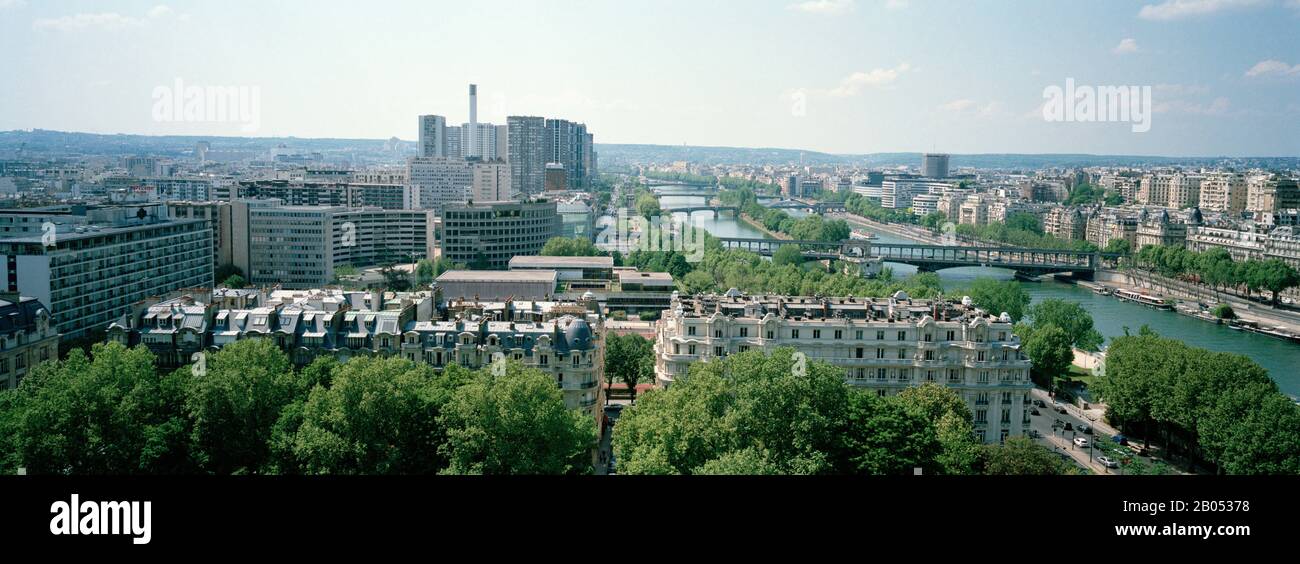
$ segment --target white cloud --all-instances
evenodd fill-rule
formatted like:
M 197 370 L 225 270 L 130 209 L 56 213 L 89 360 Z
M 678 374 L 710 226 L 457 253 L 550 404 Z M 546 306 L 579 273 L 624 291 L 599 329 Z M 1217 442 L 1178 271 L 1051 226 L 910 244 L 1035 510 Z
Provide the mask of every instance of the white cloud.
M 810 0 L 803 2 L 789 5 L 788 9 L 818 14 L 838 14 L 848 12 L 853 10 L 855 6 L 855 0 Z
M 998 106 L 996 102 L 991 102 L 982 106 L 976 101 L 969 99 L 957 99 L 938 106 L 937 109 L 941 111 L 955 114 L 974 115 L 982 117 L 992 116 L 997 109 Z
M 1300 76 L 1300 64 L 1292 65 L 1282 61 L 1271 59 L 1258 62 L 1250 69 L 1245 72 L 1245 77 L 1267 77 L 1272 76 L 1289 77 Z
M 40 31 L 69 32 L 77 32 L 90 30 L 109 31 L 119 31 L 147 26 L 150 20 L 156 20 L 169 17 L 176 13 L 166 5 L 157 5 L 146 12 L 146 16 L 142 18 L 128 16 L 113 12 L 105 13 L 82 13 L 54 18 L 44 18 L 36 19 L 33 23 L 33 29 Z M 180 21 L 189 21 L 189 14 L 182 14 L 176 17 Z M 25 0 L 16 0 L 20 2 Z
M 21 8 L 26 6 L 26 0 L 0 0 L 0 9 Z
M 839 86 L 829 91 L 829 95 L 835 97 L 844 97 L 856 95 L 865 87 L 879 87 L 886 86 L 894 82 L 901 75 L 911 69 L 909 63 L 903 63 L 893 69 L 876 69 L 866 72 L 855 72 L 844 78 Z
M 43 18 L 33 21 L 33 29 L 39 31 L 74 32 L 96 29 L 94 30 L 116 31 L 143 26 L 143 20 L 115 13 L 78 13 L 78 14 L 56 18 Z
M 1139 52 L 1139 49 L 1136 40 L 1132 38 L 1125 38 L 1120 41 L 1119 44 L 1112 49 L 1112 53 L 1119 55 Z
M 1229 99 L 1224 97 L 1215 98 L 1209 105 L 1179 100 L 1175 100 L 1156 104 L 1152 110 L 1155 113 L 1167 113 L 1174 112 L 1198 115 L 1217 116 L 1227 114 L 1231 106 Z
M 1257 6 L 1265 4 L 1267 0 L 1167 0 L 1163 3 L 1144 5 L 1141 9 L 1138 16 L 1143 19 L 1162 21 L 1173 20 L 1196 16 L 1208 15 L 1227 10 Z

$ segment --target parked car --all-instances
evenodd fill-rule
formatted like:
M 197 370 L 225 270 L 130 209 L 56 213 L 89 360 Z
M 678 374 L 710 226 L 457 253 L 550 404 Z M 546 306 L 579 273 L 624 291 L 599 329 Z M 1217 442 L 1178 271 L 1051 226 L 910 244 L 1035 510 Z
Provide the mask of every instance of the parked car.
M 1120 465 L 1117 462 L 1106 456 L 1101 456 L 1097 458 L 1098 462 L 1107 468 L 1116 468 Z
M 1073 424 L 1069 422 L 1065 422 L 1063 428 L 1064 431 L 1070 431 L 1074 430 Z
M 1067 411 L 1064 406 L 1058 403 L 1059 404 L 1055 404 L 1055 409 L 1058 413 L 1062 414 L 1066 414 L 1068 412 Z
M 1031 410 L 1031 414 L 1035 416 L 1037 416 L 1041 415 L 1040 411 L 1036 408 L 1032 408 Z
M 1046 405 L 1044 401 L 1040 399 L 1037 399 L 1033 402 L 1036 407 L 1045 408 L 1046 408 Z
M 1093 432 L 1092 428 L 1086 424 L 1080 424 L 1078 427 L 1079 432 L 1086 434 L 1092 434 Z
M 1087 448 L 1089 445 L 1089 440 L 1085 437 L 1076 437 L 1073 442 L 1077 446 L 1081 448 Z
M 1118 434 L 1111 437 L 1111 440 L 1118 444 L 1125 447 L 1128 443 L 1127 439 L 1123 434 Z

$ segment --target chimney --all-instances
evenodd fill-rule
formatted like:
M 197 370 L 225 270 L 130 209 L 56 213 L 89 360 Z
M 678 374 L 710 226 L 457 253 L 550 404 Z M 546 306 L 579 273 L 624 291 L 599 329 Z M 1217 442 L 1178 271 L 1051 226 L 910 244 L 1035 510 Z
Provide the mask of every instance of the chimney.
M 469 127 L 465 138 L 467 147 L 464 154 L 468 157 L 478 156 L 477 133 L 477 88 L 476 84 L 469 84 Z

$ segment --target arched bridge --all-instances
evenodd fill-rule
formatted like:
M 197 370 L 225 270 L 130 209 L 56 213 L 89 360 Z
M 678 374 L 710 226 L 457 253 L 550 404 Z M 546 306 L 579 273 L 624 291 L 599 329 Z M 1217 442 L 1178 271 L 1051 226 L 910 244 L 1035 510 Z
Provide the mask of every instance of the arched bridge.
M 719 238 L 725 247 L 749 250 L 767 256 L 783 245 L 796 244 L 806 256 L 814 258 L 855 257 L 879 257 L 888 262 L 914 265 L 923 271 L 934 271 L 958 267 L 983 266 L 1009 269 L 1024 277 L 1056 273 L 1069 273 L 1089 277 L 1103 266 L 1103 261 L 1116 259 L 1120 255 L 1111 253 L 1008 247 L 978 247 L 885 243 L 857 240 L 847 240 L 838 242 L 744 238 Z
M 737 216 L 740 210 L 734 206 L 714 206 L 706 205 L 704 206 L 688 206 L 664 208 L 663 211 L 672 212 L 684 212 L 688 214 L 692 214 L 696 212 L 707 211 L 713 212 L 715 217 L 719 217 L 722 212 L 727 211 Z
M 807 210 L 813 213 L 821 214 L 829 212 L 842 212 L 846 211 L 845 205 L 841 203 L 806 202 L 796 200 L 792 201 L 784 201 L 771 203 L 763 206 L 775 209 L 800 209 Z

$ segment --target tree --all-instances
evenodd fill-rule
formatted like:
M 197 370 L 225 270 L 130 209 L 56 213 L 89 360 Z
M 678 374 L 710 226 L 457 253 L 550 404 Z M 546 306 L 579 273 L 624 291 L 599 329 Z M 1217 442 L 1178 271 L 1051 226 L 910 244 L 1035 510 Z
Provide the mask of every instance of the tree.
M 546 242 L 540 254 L 544 256 L 604 256 L 605 252 L 598 248 L 588 239 L 584 237 L 567 238 L 563 237 L 553 237 Z
M 438 449 L 445 440 L 445 434 L 436 417 L 450 399 L 456 383 L 453 377 L 439 377 L 430 365 L 413 363 L 399 358 L 356 357 L 332 370 L 330 386 L 316 386 L 302 409 L 302 426 L 296 430 L 293 451 L 304 472 L 335 474 L 400 474 L 435 473 L 449 465 Z
M 988 475 L 1056 475 L 1074 473 L 1068 465 L 1050 450 L 1024 437 L 1010 437 L 1000 445 L 985 445 L 984 450 L 984 473 Z
M 974 305 L 985 310 L 993 315 L 998 315 L 1003 312 L 1008 313 L 1014 323 L 1022 318 L 1031 299 L 1028 293 L 1017 281 L 1001 281 L 985 278 L 976 279 L 964 292 L 971 297 Z
M 659 201 L 651 192 L 644 192 L 638 196 L 635 202 L 635 206 L 639 215 L 647 219 L 659 216 L 661 212 Z
M 625 335 L 612 335 L 606 339 L 605 372 L 608 383 L 612 383 L 614 378 L 618 378 L 627 385 L 634 399 L 638 382 L 653 380 L 654 370 L 653 342 L 635 333 Z
M 36 365 L 17 391 L 10 392 L 7 430 L 16 433 L 12 438 L 15 450 L 11 464 L 21 463 L 29 472 L 39 474 L 146 474 L 192 472 L 185 441 L 188 424 L 182 409 L 184 399 L 183 374 L 173 372 L 159 376 L 153 368 L 154 356 L 144 347 L 129 349 L 117 343 L 94 344 L 89 359 L 81 349 L 73 349 L 64 361 L 53 360 Z
M 1103 252 L 1110 253 L 1115 253 L 1127 256 L 1132 252 L 1131 244 L 1127 239 L 1119 238 L 1109 240 Z
M 1214 308 L 1212 314 L 1219 319 L 1235 319 L 1236 317 L 1235 312 L 1231 306 L 1225 303 L 1221 303 Z
M 798 265 L 803 263 L 803 256 L 801 251 L 797 245 L 790 244 L 781 245 L 773 254 L 772 259 L 773 264 L 778 266 L 785 265 Z
M 424 286 L 431 284 L 436 276 L 434 263 L 428 259 L 420 259 L 416 266 L 415 272 L 417 284 Z
M 1092 316 L 1081 306 L 1075 302 L 1068 302 L 1055 298 L 1049 298 L 1038 303 L 1029 308 L 1028 314 L 1034 325 L 1054 325 L 1064 330 L 1069 337 L 1073 346 L 1086 351 L 1095 351 L 1099 349 L 1104 340 L 1101 334 L 1094 329 Z
M 478 371 L 469 383 L 456 389 L 436 420 L 447 432 L 447 440 L 438 451 L 451 462 L 444 474 L 579 474 L 588 472 L 591 467 L 590 455 L 596 441 L 595 421 L 583 412 L 566 408 L 563 395 L 552 377 L 510 360 L 503 376 L 494 376 L 490 368 Z
M 243 276 L 244 274 L 241 269 L 232 264 L 227 263 L 218 266 L 215 271 L 214 276 L 214 280 L 225 280 L 235 275 Z
M 1036 325 L 1022 336 L 1025 351 L 1032 363 L 1031 369 L 1038 383 L 1050 391 L 1055 389 L 1055 379 L 1067 371 L 1073 360 L 1072 342 L 1067 332 L 1053 324 Z
M 233 274 L 225 279 L 220 285 L 227 288 L 238 289 L 244 288 L 248 285 L 245 279 L 238 274 Z
M 1300 286 L 1300 273 L 1280 259 L 1271 259 L 1260 262 L 1258 267 L 1254 272 L 1257 287 L 1270 291 L 1272 295 L 1272 302 L 1275 307 L 1278 303 L 1279 293 L 1293 287 Z
M 391 290 L 399 292 L 409 290 L 411 286 L 412 273 L 397 268 L 395 264 L 387 264 L 380 268 L 380 273 L 384 278 L 386 287 Z
M 283 408 L 305 393 L 296 379 L 288 358 L 270 339 L 250 338 L 227 345 L 219 352 L 206 355 L 206 373 L 190 379 L 186 401 L 186 411 L 193 423 L 191 438 L 196 458 L 205 469 L 218 474 L 259 473 L 270 459 L 270 440 Z

